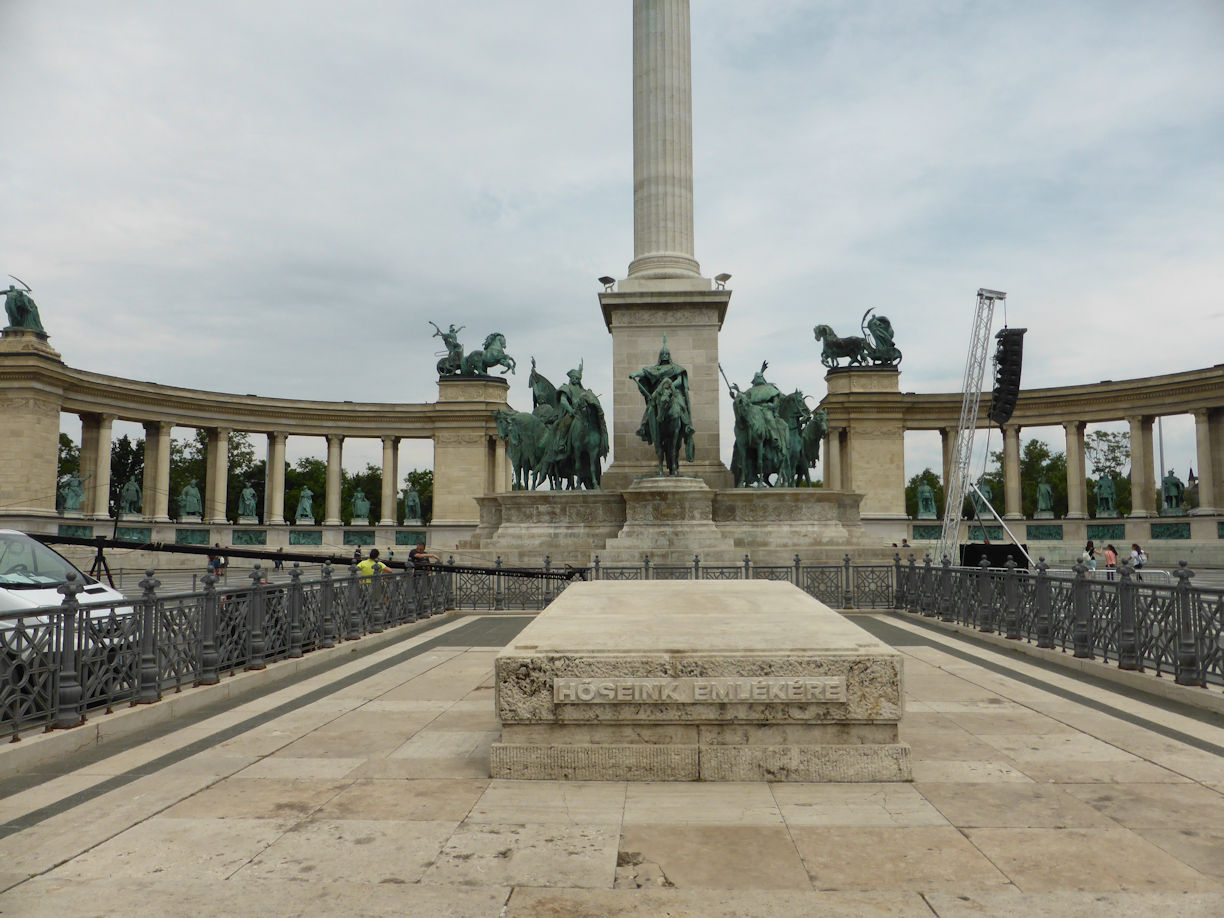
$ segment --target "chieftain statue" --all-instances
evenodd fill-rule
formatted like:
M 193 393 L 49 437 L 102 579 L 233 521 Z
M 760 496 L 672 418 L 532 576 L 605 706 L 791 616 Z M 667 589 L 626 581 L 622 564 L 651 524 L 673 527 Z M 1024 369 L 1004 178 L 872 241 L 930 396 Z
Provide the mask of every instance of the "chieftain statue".
M 1116 486 L 1111 476 L 1105 472 L 1096 483 L 1095 492 L 1097 504 L 1097 518 L 1117 516 L 1116 499 Z
M 821 361 L 826 368 L 838 368 L 840 359 L 847 359 L 849 367 L 860 366 L 893 367 L 900 363 L 902 352 L 895 346 L 893 328 L 887 317 L 880 315 L 872 315 L 874 308 L 865 313 L 860 324 L 863 336 L 838 337 L 830 326 L 821 324 L 814 327 L 815 339 L 823 343 Z
M 410 486 L 403 491 L 404 509 L 404 519 L 406 523 L 412 521 L 420 521 L 422 518 L 422 510 L 419 496 L 414 487 Z
M 609 452 L 609 441 L 604 413 L 597 395 L 582 384 L 582 363 L 567 373 L 568 382 L 557 388 L 538 371 L 534 357 L 529 382 L 533 396 L 532 413 L 498 410 L 495 414 L 499 436 L 506 439 L 515 489 L 534 489 L 547 480 L 553 489 L 600 489 L 603 460 Z
M 193 478 L 182 490 L 179 497 L 179 511 L 181 517 L 198 516 L 202 515 L 202 501 L 200 493 Z
M 727 381 L 735 417 L 735 444 L 731 467 L 737 488 L 757 485 L 793 487 L 803 482 L 811 483 L 808 471 L 819 459 L 820 443 L 827 431 L 827 413 L 823 410 L 813 412 L 807 408 L 803 393 L 799 389 L 787 396 L 765 379 L 764 372 L 768 366 L 766 361 L 754 376 L 751 386 L 746 390 Z
M 142 490 L 139 484 L 134 478 L 130 478 L 123 486 L 121 490 L 119 504 L 120 513 L 127 514 L 139 513 L 142 500 Z
M 257 506 L 257 493 L 250 483 L 247 483 L 240 495 L 238 506 L 238 513 L 240 518 L 256 518 L 258 513 Z
M 694 443 L 688 370 L 672 362 L 665 335 L 656 365 L 646 367 L 629 377 L 634 380 L 645 400 L 645 409 L 637 434 L 642 440 L 654 446 L 658 464 L 658 475 L 662 476 L 666 465 L 667 475 L 677 475 L 680 451 L 682 444 L 686 461 L 693 461 L 695 448 Z
M 312 505 L 313 493 L 308 487 L 303 486 L 301 490 L 295 513 L 295 521 L 311 524 L 315 523 Z
M 1163 506 L 1160 511 L 1160 515 L 1184 515 L 1185 511 L 1183 506 L 1184 494 L 1184 485 L 1171 468 L 1162 480 L 1162 488 Z
M 437 362 L 437 369 L 440 377 L 457 376 L 471 377 L 488 375 L 488 369 L 497 366 L 503 367 L 503 374 L 515 372 L 516 363 L 513 357 L 505 353 L 506 339 L 503 333 L 493 332 L 487 336 L 481 349 L 472 351 L 465 356 L 461 345 L 458 341 L 458 334 L 465 326 L 456 327 L 452 322 L 447 331 L 443 331 L 437 324 L 430 321 L 436 331 L 432 337 L 442 337 L 447 353 Z
M 62 499 L 63 510 L 79 513 L 84 499 L 84 487 L 79 475 L 72 473 L 60 489 L 60 495 Z

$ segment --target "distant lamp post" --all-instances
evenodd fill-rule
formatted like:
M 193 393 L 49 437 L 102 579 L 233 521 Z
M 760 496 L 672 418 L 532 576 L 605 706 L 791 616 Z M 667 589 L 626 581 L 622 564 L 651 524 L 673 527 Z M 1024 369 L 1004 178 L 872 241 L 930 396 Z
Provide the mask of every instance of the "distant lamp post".
M 607 276 L 602 276 L 598 278 L 598 282 L 604 285 L 604 292 L 611 292 L 616 282 L 615 278 Z
M 721 273 L 714 278 L 716 285 L 716 289 L 725 289 L 726 282 L 732 277 L 729 273 Z

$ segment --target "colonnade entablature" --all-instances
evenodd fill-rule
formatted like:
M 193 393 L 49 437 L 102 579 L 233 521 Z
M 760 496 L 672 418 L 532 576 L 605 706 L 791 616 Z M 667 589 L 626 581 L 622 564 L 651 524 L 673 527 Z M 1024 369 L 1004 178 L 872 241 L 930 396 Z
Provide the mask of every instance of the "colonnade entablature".
M 67 366 L 42 338 L 7 328 L 0 342 L 0 516 L 55 516 L 60 412 L 80 415 L 82 422 L 81 465 L 85 493 L 80 516 L 93 520 L 109 515 L 111 429 L 115 421 L 138 422 L 146 429 L 142 519 L 156 523 L 169 522 L 170 439 L 173 427 L 204 429 L 208 442 L 201 523 L 225 524 L 228 470 L 227 435 L 236 431 L 267 436 L 267 475 L 262 523 L 284 525 L 285 444 L 288 436 L 317 437 L 327 442 L 327 484 L 323 526 L 340 525 L 341 452 L 345 439 L 368 438 L 382 441 L 382 492 L 373 523 L 395 526 L 400 440 L 431 439 L 434 447 L 434 526 L 467 532 L 479 521 L 476 495 L 509 488 L 509 473 L 503 443 L 498 439 L 494 411 L 507 407 L 508 383 L 487 377 L 440 380 L 438 402 L 414 404 L 290 399 L 182 388 L 90 372 Z
M 1156 476 L 1154 470 L 1153 427 L 1156 417 L 1187 414 L 1195 420 L 1200 515 L 1224 513 L 1224 363 L 1211 367 L 1170 374 L 1069 386 L 1022 389 L 1012 418 L 1003 427 L 1003 465 L 1006 517 L 1020 519 L 1020 437 L 1022 428 L 1063 427 L 1068 468 L 1068 520 L 1088 517 L 1084 439 L 1086 424 L 1127 422 L 1130 434 L 1133 516 L 1155 516 Z M 825 446 L 825 481 L 828 486 L 864 492 L 863 519 L 905 517 L 903 435 L 910 430 L 938 430 L 942 436 L 943 480 L 948 480 L 961 413 L 962 393 L 901 393 L 898 372 L 890 368 L 847 368 L 828 372 L 829 393 L 820 405 L 828 410 L 829 433 Z M 990 393 L 983 392 L 976 427 L 987 428 Z

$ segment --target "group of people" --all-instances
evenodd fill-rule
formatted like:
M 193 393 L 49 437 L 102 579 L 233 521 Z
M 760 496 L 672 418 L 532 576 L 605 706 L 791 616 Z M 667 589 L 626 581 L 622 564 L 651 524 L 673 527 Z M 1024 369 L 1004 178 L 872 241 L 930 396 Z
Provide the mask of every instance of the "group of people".
M 1113 580 L 1119 559 L 1119 552 L 1111 542 L 1105 546 L 1102 553 L 1107 580 Z M 1143 580 L 1141 571 L 1148 559 L 1147 554 L 1138 543 L 1131 543 L 1130 560 L 1136 572 L 1137 580 Z M 1079 561 L 1086 566 L 1090 572 L 1097 570 L 1097 551 L 1093 540 L 1088 540 Z

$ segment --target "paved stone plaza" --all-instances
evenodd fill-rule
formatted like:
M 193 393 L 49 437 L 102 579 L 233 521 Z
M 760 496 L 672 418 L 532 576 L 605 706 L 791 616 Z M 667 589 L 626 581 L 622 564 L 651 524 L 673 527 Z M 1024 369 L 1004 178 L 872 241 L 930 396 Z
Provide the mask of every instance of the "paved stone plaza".
M 678 916 L 940 915 L 1219 915 L 1224 913 L 1224 727 L 1219 716 L 1171 702 L 1130 698 L 1096 682 L 893 615 L 863 615 L 854 620 L 904 654 L 907 708 L 901 737 L 913 747 L 913 784 L 754 784 L 490 781 L 488 752 L 499 727 L 493 711 L 493 658 L 530 618 L 456 616 L 324 651 L 293 685 L 214 704 L 210 699 L 273 679 L 279 666 L 91 721 L 73 733 L 85 739 L 102 724 L 116 739 L 32 765 L 70 733 L 31 737 L 0 750 L 0 915 L 181 915 Z

